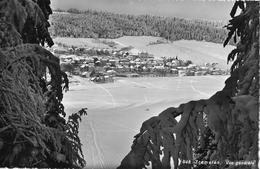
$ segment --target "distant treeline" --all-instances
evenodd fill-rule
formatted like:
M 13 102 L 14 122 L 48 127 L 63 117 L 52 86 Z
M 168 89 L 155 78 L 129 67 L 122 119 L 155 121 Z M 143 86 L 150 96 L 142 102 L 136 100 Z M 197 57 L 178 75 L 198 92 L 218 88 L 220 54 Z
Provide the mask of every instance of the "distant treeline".
M 152 36 L 163 37 L 171 41 L 183 39 L 190 40 L 196 40 L 200 41 L 204 40 L 209 42 L 222 43 L 225 39 L 227 35 L 227 31 L 221 27 L 225 25 L 219 22 L 215 22 L 198 20 L 189 20 L 177 18 L 165 17 L 146 15 L 139 15 L 139 16 L 123 14 L 116 14 L 108 12 L 102 12 L 91 10 L 84 11 L 80 11 L 76 9 L 70 9 L 67 11 L 58 10 L 52 15 L 51 24 L 51 34 L 54 36 L 68 37 L 72 37 L 79 38 L 77 37 L 92 38 L 116 38 L 124 36 Z

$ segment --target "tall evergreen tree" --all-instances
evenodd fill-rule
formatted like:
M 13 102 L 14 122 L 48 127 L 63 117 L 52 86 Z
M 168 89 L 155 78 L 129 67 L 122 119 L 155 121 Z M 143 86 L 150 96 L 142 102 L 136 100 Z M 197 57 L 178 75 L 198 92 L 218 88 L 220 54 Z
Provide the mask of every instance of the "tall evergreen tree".
M 82 114 L 86 114 L 85 109 L 69 116 L 67 122 L 64 118 L 66 114 L 63 106 L 61 102 L 63 97 L 63 89 L 68 89 L 68 80 L 66 74 L 60 70 L 59 59 L 50 52 L 38 44 L 52 46 L 53 42 L 49 34 L 48 29 L 50 25 L 48 21 L 49 15 L 52 13 L 49 0 L 1 0 L 0 3 L 0 84 L 0 167 L 67 167 L 83 167 L 85 163 L 81 149 L 81 144 L 78 135 L 79 122 Z M 50 74 L 50 78 L 46 77 Z

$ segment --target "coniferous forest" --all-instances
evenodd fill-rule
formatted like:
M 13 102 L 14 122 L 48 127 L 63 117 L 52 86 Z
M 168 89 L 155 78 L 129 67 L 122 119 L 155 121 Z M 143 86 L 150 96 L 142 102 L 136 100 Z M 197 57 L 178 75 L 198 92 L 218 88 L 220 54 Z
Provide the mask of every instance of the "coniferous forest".
M 86 38 L 118 38 L 124 36 L 152 36 L 163 37 L 171 41 L 180 40 L 180 39 L 191 40 L 205 41 L 218 43 L 222 43 L 225 39 L 227 32 L 223 27 L 226 23 L 219 22 L 196 20 L 189 20 L 172 17 L 163 17 L 147 15 L 138 15 L 140 16 L 121 14 L 116 14 L 108 12 L 102 12 L 91 10 L 84 11 L 80 11 L 76 9 L 70 9 L 66 12 L 61 10 L 57 10 L 51 17 L 51 34 L 54 36 L 69 37 L 73 37 L 77 38 L 81 37 Z

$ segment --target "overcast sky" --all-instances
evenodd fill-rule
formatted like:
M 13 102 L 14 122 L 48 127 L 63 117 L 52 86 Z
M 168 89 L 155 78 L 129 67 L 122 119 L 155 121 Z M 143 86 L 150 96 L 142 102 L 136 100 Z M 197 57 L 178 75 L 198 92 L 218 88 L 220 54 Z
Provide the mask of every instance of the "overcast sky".
M 76 8 L 81 10 L 92 9 L 113 12 L 117 13 L 132 14 L 138 15 L 139 14 L 148 14 L 162 16 L 168 16 L 194 19 L 221 20 L 227 22 L 230 18 L 229 14 L 231 9 L 234 2 L 232 1 L 202 0 L 52 0 L 52 8 L 55 9 L 59 8 L 62 9 Z

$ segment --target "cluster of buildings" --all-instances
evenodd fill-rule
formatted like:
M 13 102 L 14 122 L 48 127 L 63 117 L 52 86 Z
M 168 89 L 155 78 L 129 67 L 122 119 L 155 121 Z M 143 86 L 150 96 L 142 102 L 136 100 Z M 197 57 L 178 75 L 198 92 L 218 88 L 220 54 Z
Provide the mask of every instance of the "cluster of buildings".
M 180 60 L 177 56 L 168 58 L 167 57 L 157 58 L 145 52 L 140 52 L 137 50 L 128 48 L 124 50 L 114 51 L 110 51 L 98 49 L 95 51 L 89 51 L 85 49 L 68 50 L 67 53 L 60 53 L 56 51 L 56 55 L 58 54 L 61 61 L 61 65 L 63 70 L 75 75 L 79 75 L 83 77 L 88 77 L 95 81 L 113 81 L 112 78 L 116 76 L 121 77 L 129 77 L 152 76 L 190 76 L 213 75 L 219 75 L 226 74 L 227 72 L 216 68 L 216 63 L 210 64 L 208 63 L 203 66 L 199 66 L 192 63 L 192 61 L 186 61 Z

